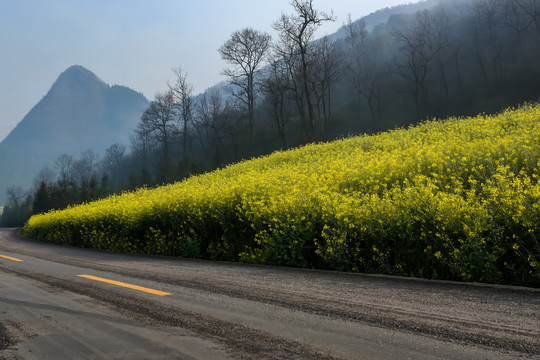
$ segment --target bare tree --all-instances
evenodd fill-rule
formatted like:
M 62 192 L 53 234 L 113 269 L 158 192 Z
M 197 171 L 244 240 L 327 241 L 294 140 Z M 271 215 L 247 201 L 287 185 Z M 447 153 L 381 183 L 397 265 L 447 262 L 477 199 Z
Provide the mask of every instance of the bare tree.
M 540 0 L 499 0 L 498 6 L 501 12 L 502 23 L 498 25 L 505 28 L 509 28 L 513 31 L 515 40 L 513 45 L 521 46 L 523 41 L 524 40 L 531 41 L 538 43 L 540 35 Z M 536 53 L 531 56 L 535 57 Z M 525 46 L 529 46 L 528 42 Z
M 38 190 L 42 183 L 46 184 L 48 186 L 54 183 L 54 182 L 56 178 L 56 173 L 50 168 L 46 166 L 44 167 L 43 167 L 33 179 L 34 191 Z
M 381 79 L 383 75 L 382 66 L 379 64 L 381 56 L 379 49 L 380 40 L 369 41 L 367 26 L 364 20 L 353 22 L 349 13 L 348 21 L 345 25 L 346 33 L 346 41 L 349 45 L 350 55 L 346 61 L 345 68 L 348 74 L 346 78 L 352 85 L 357 94 L 366 101 L 371 115 L 373 130 L 377 129 L 377 119 L 378 121 L 381 105 Z
M 287 68 L 287 65 L 283 59 L 277 59 L 272 62 L 270 66 L 269 71 L 262 85 L 262 90 L 265 96 L 266 103 L 269 112 L 272 125 L 277 131 L 279 135 L 283 149 L 287 149 L 286 128 L 290 114 L 290 103 L 289 99 L 292 85 Z
M 105 155 L 102 161 L 102 166 L 105 171 L 111 176 L 115 186 L 117 186 L 119 181 L 122 167 L 124 160 L 124 155 L 126 148 L 123 144 L 115 143 L 105 150 Z
M 74 164 L 73 156 L 63 153 L 54 161 L 55 167 L 59 173 L 59 177 L 60 182 L 67 184 L 72 180 L 73 176 L 73 162 Z
M 211 140 L 210 129 L 211 117 L 210 113 L 209 98 L 208 91 L 202 94 L 197 100 L 195 104 L 194 126 L 197 133 L 197 138 L 200 144 L 203 149 L 210 147 Z
M 22 201 L 25 195 L 25 193 L 22 187 L 17 185 L 18 186 L 14 185 L 9 187 L 6 190 L 6 194 L 8 201 L 9 206 L 18 207 Z
M 520 0 L 511 0 L 509 1 L 504 1 L 498 5 L 500 6 L 502 13 L 502 17 L 500 26 L 510 29 L 512 31 L 517 43 L 514 45 L 521 46 L 523 38 L 523 34 L 525 31 L 525 23 L 522 12 L 520 8 L 521 2 Z
M 206 129 L 206 133 L 209 144 L 214 143 L 219 145 L 223 149 L 225 149 L 224 140 L 225 135 L 223 132 L 223 128 L 221 115 L 225 108 L 226 103 L 218 89 L 214 88 L 203 95 L 198 105 L 199 122 L 202 127 Z
M 187 159 L 188 151 L 188 147 L 190 153 L 192 153 L 191 140 L 189 132 L 190 128 L 192 125 L 194 115 L 193 94 L 193 86 L 187 80 L 187 74 L 180 67 L 172 69 L 176 77 L 175 84 L 168 84 L 168 86 L 175 96 L 179 108 L 178 115 L 180 125 L 181 123 L 183 144 L 183 153 L 184 159 Z
M 49 208 L 63 208 L 72 202 L 72 192 L 75 180 L 75 170 L 74 168 L 75 162 L 72 155 L 62 153 L 54 162 L 54 168 L 58 171 L 59 177 L 55 186 L 49 188 L 46 183 L 40 184 L 42 190 L 40 194 L 36 194 L 38 203 L 42 203 L 37 207 L 43 211 Z M 45 201 L 45 198 L 48 198 L 51 202 Z M 45 206 L 43 202 L 47 203 Z
M 134 132 L 130 137 L 131 148 L 132 152 L 136 155 L 143 164 L 145 167 L 147 162 L 150 151 L 154 148 L 155 144 L 147 129 L 143 127 L 139 125 Z
M 475 0 L 472 6 L 472 18 L 470 22 L 472 25 L 472 37 L 474 51 L 478 65 L 488 87 L 492 87 L 494 83 L 500 80 L 503 69 L 503 59 L 504 45 L 501 40 L 503 36 L 500 36 L 502 19 L 500 18 L 501 14 L 499 11 L 498 0 Z
M 310 69 L 309 54 L 309 47 L 317 28 L 325 22 L 335 20 L 334 15 L 316 10 L 313 6 L 313 0 L 293 0 L 291 4 L 296 14 L 287 15 L 283 14 L 273 25 L 274 29 L 279 32 L 280 40 L 280 45 L 275 49 L 283 56 L 298 55 L 300 62 L 300 73 L 295 75 L 300 75 L 299 84 L 301 88 L 296 88 L 297 93 L 302 96 L 307 108 L 299 108 L 305 135 L 307 141 L 311 141 L 315 140 L 316 129 L 315 126 L 315 111 L 313 101 L 312 89 L 310 85 L 312 73 Z M 304 101 L 297 103 L 302 106 Z
M 313 76 L 311 78 L 311 84 L 316 101 L 317 116 L 319 125 L 318 127 L 323 140 L 328 140 L 328 126 L 331 119 L 332 90 L 335 85 L 341 78 L 341 74 L 343 69 L 342 62 L 342 53 L 327 37 L 323 37 L 312 49 L 313 53 L 311 56 Z
M 223 105 L 223 106 L 220 112 L 215 115 L 215 122 L 220 131 L 228 137 L 231 143 L 233 150 L 234 161 L 236 162 L 240 160 L 240 141 L 241 141 L 239 129 L 239 120 L 241 117 L 240 111 L 238 106 L 234 106 L 227 100 Z
M 519 8 L 520 12 L 522 13 L 525 20 L 526 28 L 529 28 L 531 25 L 536 30 L 536 34 L 540 37 L 540 0 L 512 0 Z
M 89 183 L 91 177 L 97 165 L 98 160 L 98 156 L 91 150 L 89 149 L 82 152 L 80 158 L 73 163 L 73 169 L 74 173 L 78 179 L 79 183 Z
M 287 83 L 288 87 L 287 91 L 296 106 L 296 115 L 300 121 L 302 141 L 308 142 L 313 133 L 310 130 L 307 107 L 307 102 L 303 85 L 300 56 L 293 47 L 292 47 L 282 43 L 275 45 L 274 54 L 274 58 L 278 59 L 281 73 L 280 76 L 286 76 Z
M 478 11 L 478 6 L 483 9 L 487 5 L 500 12 L 498 19 L 497 17 L 498 23 L 494 24 L 494 25 L 499 27 L 512 29 L 518 42 L 521 42 L 524 34 L 527 33 L 531 36 L 531 30 L 538 36 L 540 36 L 540 0 L 492 0 L 486 3 L 484 0 L 478 0 L 473 6 L 474 10 Z
M 198 100 L 196 107 L 196 122 L 199 140 L 203 146 L 206 146 L 206 150 L 211 150 L 221 155 L 223 151 L 227 150 L 228 140 L 230 140 L 233 147 L 234 155 L 234 161 L 239 160 L 240 133 L 238 129 L 238 123 L 240 116 L 238 109 L 222 96 L 220 90 L 216 88 L 212 88 L 201 96 Z M 214 164 L 217 166 L 221 164 Z
M 253 136 L 255 99 L 258 92 L 255 82 L 257 73 L 264 63 L 265 57 L 270 47 L 271 37 L 268 33 L 258 31 L 251 28 L 246 28 L 239 31 L 235 31 L 227 41 L 219 48 L 219 52 L 222 58 L 233 66 L 222 73 L 231 79 L 231 83 L 237 87 L 240 92 L 233 92 L 233 94 L 247 109 L 248 128 L 251 139 Z
M 439 75 L 439 80 L 441 92 L 444 96 L 446 100 L 449 98 L 449 91 L 448 78 L 446 73 L 445 58 L 445 51 L 450 45 L 450 37 L 451 31 L 449 18 L 445 12 L 442 10 L 433 14 L 431 21 L 431 29 L 430 33 L 432 50 L 434 54 Z
M 238 153 L 236 132 L 237 130 L 235 125 L 238 118 L 233 116 L 238 114 L 232 111 L 232 107 L 228 101 L 226 101 L 218 90 L 215 89 L 210 92 L 208 101 L 209 109 L 210 121 L 209 125 L 215 139 L 224 151 L 225 149 L 225 139 L 228 137 L 232 139 L 235 147 L 235 161 L 238 157 Z
M 140 134 L 146 134 L 148 138 L 152 139 L 155 145 L 159 145 L 162 149 L 162 153 L 160 165 L 161 169 L 161 180 L 166 181 L 170 180 L 169 172 L 170 168 L 170 155 L 171 143 L 177 132 L 177 128 L 175 124 L 177 118 L 175 97 L 173 92 L 170 90 L 164 93 L 157 93 L 154 100 L 142 115 L 141 120 L 136 131 Z
M 417 13 L 412 27 L 408 27 L 404 29 L 394 29 L 393 36 L 400 45 L 400 49 L 404 55 L 404 61 L 396 64 L 396 72 L 410 83 L 411 87 L 408 90 L 414 98 L 417 117 L 418 119 L 422 118 L 425 114 L 427 98 L 426 85 L 427 76 L 432 62 L 436 55 L 436 52 L 430 35 L 433 30 L 433 24 L 431 14 L 426 10 Z

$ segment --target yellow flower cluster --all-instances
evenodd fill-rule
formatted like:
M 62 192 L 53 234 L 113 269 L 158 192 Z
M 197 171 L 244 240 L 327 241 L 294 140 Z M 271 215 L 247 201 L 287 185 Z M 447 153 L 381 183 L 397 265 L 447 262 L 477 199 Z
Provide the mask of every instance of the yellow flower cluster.
M 408 129 L 399 129 L 372 136 L 363 136 L 339 140 L 326 144 L 316 144 L 244 162 L 174 184 L 153 189 L 142 189 L 83 205 L 31 217 L 23 231 L 27 236 L 51 242 L 120 251 L 188 256 L 294 266 L 304 266 L 356 271 L 379 272 L 418 276 L 533 285 L 540 285 L 540 184 L 540 105 L 526 105 L 516 110 L 512 109 L 497 115 L 429 121 Z

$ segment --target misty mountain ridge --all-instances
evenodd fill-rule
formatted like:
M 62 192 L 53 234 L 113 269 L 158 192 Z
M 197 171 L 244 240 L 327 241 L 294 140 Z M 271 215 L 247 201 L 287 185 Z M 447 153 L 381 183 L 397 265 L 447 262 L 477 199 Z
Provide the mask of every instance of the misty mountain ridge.
M 76 154 L 86 149 L 90 148 L 95 151 L 101 151 L 116 141 L 128 145 L 130 131 L 134 129 L 148 101 L 143 95 L 123 86 L 109 86 L 90 71 L 78 65 L 69 68 L 60 75 L 43 99 L 35 106 L 3 141 L 0 146 L 19 146 L 26 144 L 36 146 L 40 144 L 46 145 L 45 151 L 54 150 Z M 127 129 L 127 133 L 116 132 L 110 133 L 104 131 Z
M 82 151 L 90 149 L 99 154 L 114 143 L 129 145 L 129 137 L 137 125 L 143 112 L 150 103 L 142 94 L 123 86 L 110 86 L 90 71 L 78 64 L 70 67 L 61 74 L 46 94 L 0 144 L 0 166 L 2 173 L 0 180 L 0 200 L 4 199 L 5 191 L 8 186 L 15 184 L 28 188 L 32 184 L 32 179 L 43 166 L 52 167 L 55 159 L 64 152 L 77 157 Z
M 371 32 L 379 25 L 385 24 L 389 19 L 391 17 L 395 15 L 404 15 L 413 14 L 420 11 L 434 7 L 443 0 L 424 0 L 416 3 L 410 3 L 384 8 L 364 16 L 356 20 L 352 19 L 354 24 L 361 21 L 365 22 L 367 31 Z M 328 35 L 328 38 L 333 41 L 340 39 L 344 39 L 347 35 L 347 30 L 345 23 L 349 20 L 345 19 L 337 19 L 345 24 L 334 33 L 335 34 Z

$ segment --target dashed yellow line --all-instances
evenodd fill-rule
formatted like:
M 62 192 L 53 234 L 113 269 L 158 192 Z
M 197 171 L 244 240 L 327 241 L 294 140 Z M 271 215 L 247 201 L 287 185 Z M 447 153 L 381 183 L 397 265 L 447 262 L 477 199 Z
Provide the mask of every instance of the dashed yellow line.
M 172 295 L 171 293 L 163 292 L 161 291 L 148 288 L 130 284 L 125 283 L 113 280 L 107 279 L 102 278 L 90 275 L 78 275 L 78 277 L 81 277 L 93 280 L 107 283 L 136 290 L 153 294 L 161 296 Z
M 25 261 L 20 259 L 19 259 L 4 255 L 0 255 L 1 258 L 3 258 L 14 261 L 19 262 Z

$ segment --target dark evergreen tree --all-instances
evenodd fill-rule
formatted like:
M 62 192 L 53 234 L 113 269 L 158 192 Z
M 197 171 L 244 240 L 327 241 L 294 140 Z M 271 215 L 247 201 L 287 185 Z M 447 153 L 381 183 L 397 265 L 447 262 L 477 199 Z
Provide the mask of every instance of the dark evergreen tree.
M 41 183 L 36 193 L 35 198 L 33 204 L 33 213 L 36 214 L 45 212 L 51 209 L 51 206 L 47 186 L 45 182 L 41 182 Z

